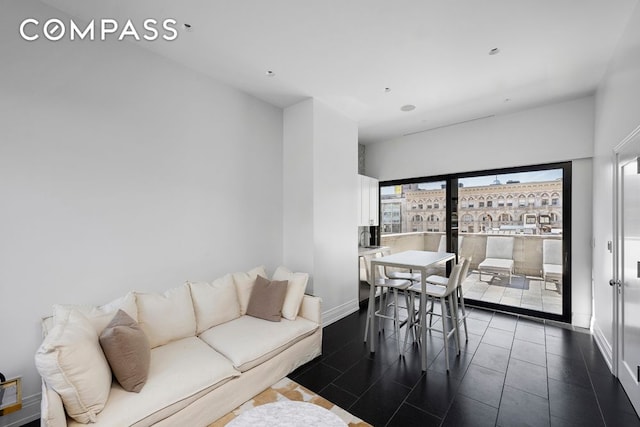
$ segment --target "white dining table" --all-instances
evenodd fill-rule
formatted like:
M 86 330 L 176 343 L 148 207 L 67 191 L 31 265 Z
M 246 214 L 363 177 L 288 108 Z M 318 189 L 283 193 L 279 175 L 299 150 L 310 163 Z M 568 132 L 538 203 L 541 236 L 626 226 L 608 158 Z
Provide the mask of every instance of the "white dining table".
M 426 280 L 428 269 L 439 263 L 449 261 L 455 259 L 455 253 L 412 250 L 371 259 L 371 265 L 372 283 L 376 282 L 377 266 L 385 266 L 411 270 L 421 272 L 421 286 L 420 307 L 419 312 L 421 325 L 426 325 Z M 427 354 L 426 350 L 427 336 L 427 327 L 421 327 L 422 335 L 421 358 L 422 371 L 426 371 L 427 367 Z M 377 328 L 375 326 L 376 316 L 374 315 L 371 320 L 369 342 L 371 353 L 375 352 L 375 341 Z M 374 286 L 370 286 L 369 303 L 371 307 L 375 302 L 375 293 Z

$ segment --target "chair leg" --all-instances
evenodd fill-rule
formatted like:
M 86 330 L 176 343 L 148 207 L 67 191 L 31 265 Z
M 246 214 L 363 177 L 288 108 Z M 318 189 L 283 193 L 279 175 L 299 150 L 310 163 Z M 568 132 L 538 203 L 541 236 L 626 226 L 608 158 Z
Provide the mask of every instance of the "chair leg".
M 449 303 L 450 316 L 454 331 L 454 336 L 456 344 L 456 354 L 460 356 L 460 348 L 459 329 L 457 311 L 457 306 L 456 295 L 454 294 L 450 294 L 447 298 Z M 454 306 L 454 301 L 456 301 L 456 303 Z
M 371 301 L 371 295 L 368 302 L 367 314 L 365 330 L 364 337 L 364 342 L 368 342 L 368 334 L 371 318 L 372 320 L 373 313 L 375 309 L 375 288 L 371 287 L 374 288 L 369 290 L 374 293 L 373 301 Z
M 466 309 L 464 301 L 464 298 L 461 292 L 460 292 L 459 296 L 458 296 L 461 309 L 463 326 L 464 326 L 465 338 L 465 342 L 468 342 L 468 333 L 467 328 L 466 313 Z
M 445 297 L 440 298 L 442 314 L 442 326 L 444 341 L 444 345 L 446 365 L 446 371 L 449 372 L 449 360 L 448 337 L 448 332 L 447 323 L 445 317 L 446 310 Z
M 398 292 L 397 288 L 393 288 L 394 300 L 394 330 L 396 338 L 397 348 L 399 355 L 402 356 L 403 352 L 401 352 L 400 341 L 399 320 L 398 297 Z

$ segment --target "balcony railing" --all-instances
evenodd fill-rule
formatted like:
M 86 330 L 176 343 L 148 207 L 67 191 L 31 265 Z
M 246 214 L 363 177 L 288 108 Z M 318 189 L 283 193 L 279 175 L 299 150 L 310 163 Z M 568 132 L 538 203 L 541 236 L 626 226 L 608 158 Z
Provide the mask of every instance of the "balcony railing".
M 515 274 L 536 277 L 542 277 L 542 248 L 544 239 L 562 239 L 562 235 L 547 234 L 543 235 L 531 234 L 512 234 L 514 241 L 513 255 Z M 423 232 L 416 232 L 412 233 L 390 234 L 382 235 L 381 240 L 382 245 L 390 247 L 392 253 L 408 250 L 426 250 L 433 251 L 437 250 L 440 238 L 444 233 Z M 459 256 L 471 257 L 471 269 L 477 269 L 478 265 L 486 258 L 486 238 L 496 234 L 482 233 L 461 233 L 459 240 Z

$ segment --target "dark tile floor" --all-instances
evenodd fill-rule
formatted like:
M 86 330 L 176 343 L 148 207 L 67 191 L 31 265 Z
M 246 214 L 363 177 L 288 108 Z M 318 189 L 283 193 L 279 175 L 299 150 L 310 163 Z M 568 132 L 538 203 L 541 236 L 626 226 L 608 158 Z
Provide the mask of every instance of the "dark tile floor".
M 591 335 L 521 317 L 470 308 L 468 318 L 469 340 L 463 344 L 460 356 L 450 351 L 450 373 L 446 373 L 442 335 L 434 332 L 427 343 L 428 371 L 421 372 L 419 350 L 416 344 L 407 350 L 404 358 L 398 357 L 392 326 L 381 333 L 377 353 L 371 354 L 363 340 L 366 308 L 326 327 L 323 332 L 323 355 L 293 372 L 289 377 L 375 426 L 592 426 L 640 426 L 640 421 L 619 382 L 612 376 Z

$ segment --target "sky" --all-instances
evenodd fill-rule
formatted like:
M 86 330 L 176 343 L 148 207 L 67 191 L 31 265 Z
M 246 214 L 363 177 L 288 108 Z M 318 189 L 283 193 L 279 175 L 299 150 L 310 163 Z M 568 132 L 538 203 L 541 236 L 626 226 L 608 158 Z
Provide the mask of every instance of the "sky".
M 552 169 L 550 170 L 544 170 L 527 172 L 504 174 L 479 176 L 460 179 L 459 182 L 463 183 L 464 187 L 470 187 L 490 185 L 497 179 L 504 185 L 509 180 L 519 181 L 523 183 L 528 182 L 537 182 L 552 181 L 563 177 L 563 169 Z M 419 184 L 419 189 L 440 189 L 442 184 L 446 181 L 434 182 Z M 394 186 L 389 187 L 381 187 L 381 191 L 383 195 L 394 194 Z

